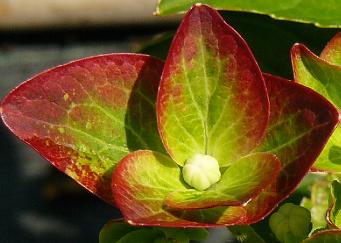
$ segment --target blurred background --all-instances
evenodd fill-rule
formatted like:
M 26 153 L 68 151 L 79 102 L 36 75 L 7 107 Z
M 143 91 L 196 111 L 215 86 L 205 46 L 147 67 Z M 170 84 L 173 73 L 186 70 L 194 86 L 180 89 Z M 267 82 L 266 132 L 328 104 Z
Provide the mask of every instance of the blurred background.
M 48 68 L 79 58 L 97 54 L 117 52 L 141 52 L 154 55 L 164 59 L 170 43 L 179 22 L 179 16 L 163 17 L 154 16 L 157 0 L 33 0 L 0 0 L 0 99 L 13 88 L 33 75 Z M 0 243 L 7 243 L 52 243 L 97 242 L 100 228 L 110 219 L 119 217 L 118 211 L 102 202 L 66 177 L 51 166 L 33 151 L 10 134 L 0 121 Z M 263 71 L 291 78 L 289 51 L 294 42 L 303 42 L 312 50 L 319 53 L 328 40 L 339 30 L 335 29 L 322 29 L 309 24 L 301 24 L 284 21 L 274 20 L 267 16 L 246 13 L 224 12 L 224 16 L 248 41 Z

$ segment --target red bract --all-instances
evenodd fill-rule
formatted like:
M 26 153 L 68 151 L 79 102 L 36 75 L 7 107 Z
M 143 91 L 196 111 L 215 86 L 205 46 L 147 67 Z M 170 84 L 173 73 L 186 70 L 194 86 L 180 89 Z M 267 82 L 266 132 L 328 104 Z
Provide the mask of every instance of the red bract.
M 12 91 L 2 102 L 2 117 L 6 125 L 21 139 L 29 144 L 58 168 L 103 199 L 117 206 L 128 223 L 139 225 L 206 227 L 221 225 L 249 224 L 259 221 L 267 215 L 296 188 L 319 154 L 338 122 L 339 114 L 335 107 L 320 95 L 302 85 L 269 75 L 262 74 L 248 46 L 239 34 L 223 21 L 219 13 L 205 5 L 196 5 L 186 15 L 175 37 L 162 73 L 162 62 L 144 55 L 112 54 L 85 59 L 61 66 L 38 75 Z M 222 176 L 219 181 L 203 192 L 193 189 L 183 181 L 181 168 L 191 156 L 197 154 L 209 155 L 218 160 Z

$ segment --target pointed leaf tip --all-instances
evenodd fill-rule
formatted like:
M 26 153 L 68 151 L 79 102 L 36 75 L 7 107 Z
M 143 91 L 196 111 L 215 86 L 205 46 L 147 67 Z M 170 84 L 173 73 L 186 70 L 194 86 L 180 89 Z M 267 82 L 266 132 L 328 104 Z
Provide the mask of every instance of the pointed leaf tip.
M 166 148 L 171 157 L 180 165 L 184 164 L 186 160 L 196 154 L 207 154 L 216 158 L 221 166 L 226 166 L 243 156 L 247 154 L 259 144 L 265 132 L 269 115 L 269 103 L 263 78 L 258 66 L 247 44 L 237 32 L 224 21 L 217 11 L 205 5 L 192 7 L 183 20 L 172 43 L 162 76 L 157 101 L 157 107 L 158 125 L 161 137 Z

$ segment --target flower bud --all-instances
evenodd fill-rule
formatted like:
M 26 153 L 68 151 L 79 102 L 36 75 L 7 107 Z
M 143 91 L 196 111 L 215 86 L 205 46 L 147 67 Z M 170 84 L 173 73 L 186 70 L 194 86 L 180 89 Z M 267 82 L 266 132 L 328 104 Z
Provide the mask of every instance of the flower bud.
M 221 174 L 219 169 L 219 165 L 217 160 L 211 156 L 207 155 L 200 154 L 196 154 L 189 158 L 186 162 L 182 170 L 183 177 L 186 183 L 198 190 L 204 190 L 208 188 L 212 185 L 220 180 Z

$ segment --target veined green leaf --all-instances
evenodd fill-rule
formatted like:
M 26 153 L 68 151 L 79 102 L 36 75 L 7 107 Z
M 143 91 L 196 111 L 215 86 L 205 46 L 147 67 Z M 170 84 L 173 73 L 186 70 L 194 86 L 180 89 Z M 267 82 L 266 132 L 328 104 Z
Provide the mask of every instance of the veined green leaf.
M 224 10 L 241 11 L 265 14 L 277 19 L 282 19 L 309 23 L 313 23 L 316 25 L 324 27 L 341 27 L 341 3 L 331 0 L 320 1 L 318 0 L 312 0 L 308 1 L 304 0 L 288 0 L 284 1 L 278 0 L 232 0 L 227 1 L 223 0 L 160 0 L 157 10 L 157 14 L 164 15 L 187 11 L 193 4 L 200 2 L 201 3 L 208 4 L 217 9 Z

